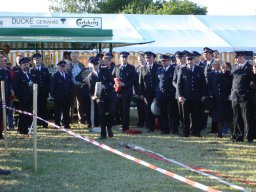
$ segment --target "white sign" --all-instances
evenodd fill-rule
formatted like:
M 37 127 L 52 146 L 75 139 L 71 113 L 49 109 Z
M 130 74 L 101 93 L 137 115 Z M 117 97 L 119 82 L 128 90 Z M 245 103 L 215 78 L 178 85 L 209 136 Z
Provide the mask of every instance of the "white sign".
M 62 17 L 58 18 L 46 17 L 0 17 L 0 28 L 77 28 L 98 29 L 102 29 L 102 18 L 100 17 L 87 17 L 69 18 Z

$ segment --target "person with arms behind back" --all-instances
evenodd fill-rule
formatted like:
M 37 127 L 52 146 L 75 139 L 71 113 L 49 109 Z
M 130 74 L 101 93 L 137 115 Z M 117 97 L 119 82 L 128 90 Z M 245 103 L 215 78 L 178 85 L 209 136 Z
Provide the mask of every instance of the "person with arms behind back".
M 63 113 L 63 118 L 64 128 L 70 129 L 70 122 L 69 109 L 70 109 L 72 93 L 73 85 L 71 78 L 71 77 L 65 70 L 66 61 L 61 61 L 56 65 L 58 66 L 58 70 L 53 76 L 51 80 L 50 87 L 50 93 L 53 98 L 54 98 L 55 124 L 59 126 L 61 126 L 61 113 Z

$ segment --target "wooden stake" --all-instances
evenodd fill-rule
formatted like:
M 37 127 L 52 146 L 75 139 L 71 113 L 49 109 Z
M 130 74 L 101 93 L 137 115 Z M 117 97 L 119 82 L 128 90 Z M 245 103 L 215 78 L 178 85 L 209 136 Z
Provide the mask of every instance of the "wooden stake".
M 37 170 L 37 106 L 38 90 L 38 86 L 37 84 L 33 84 L 33 171 L 36 172 Z
M 5 147 L 6 151 L 8 147 L 7 136 L 7 132 L 6 117 L 6 107 L 3 105 L 2 105 L 3 119 L 4 136 L 5 145 Z M 2 104 L 5 104 L 6 105 L 5 90 L 5 85 L 4 81 L 1 81 L 1 94 Z

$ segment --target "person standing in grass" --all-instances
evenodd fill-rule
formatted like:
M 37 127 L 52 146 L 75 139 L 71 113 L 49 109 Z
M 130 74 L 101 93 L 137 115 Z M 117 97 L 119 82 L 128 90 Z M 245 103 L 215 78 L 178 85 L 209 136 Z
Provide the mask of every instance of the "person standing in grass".
M 139 127 L 143 127 L 145 122 L 145 110 L 144 99 L 140 97 L 139 92 L 139 78 L 140 68 L 146 65 L 146 60 L 145 62 L 144 54 L 140 53 L 137 57 L 137 65 L 135 65 L 135 69 L 137 74 L 137 78 L 135 82 L 134 88 L 135 92 L 136 95 L 135 95 L 137 107 L 138 120 L 137 125 Z
M 178 111 L 177 102 L 175 98 L 176 90 L 172 83 L 175 69 L 174 67 L 170 65 L 170 56 L 168 55 L 161 55 L 160 59 L 161 61 L 162 67 L 158 69 L 158 77 L 157 82 L 158 86 L 156 86 L 156 99 L 159 104 L 160 109 L 161 113 L 159 117 L 160 128 L 163 134 L 169 134 L 171 130 L 172 134 L 178 134 L 178 125 L 175 120 L 178 118 Z
M 229 64 L 223 64 L 222 67 L 219 59 L 215 59 L 212 64 L 213 71 L 212 69 L 212 71 L 208 73 L 207 81 L 208 93 L 209 97 L 213 99 L 214 103 L 212 110 L 212 117 L 213 121 L 217 123 L 218 129 L 218 137 L 222 138 L 222 130 L 224 126 L 224 122 L 226 122 L 227 126 L 231 129 L 231 133 L 233 129 L 233 113 L 231 103 L 229 99 L 230 93 L 231 93 L 232 79 L 232 75 L 230 71 L 227 68 L 232 66 Z
M 155 122 L 155 116 L 152 112 L 151 109 L 151 105 L 153 102 L 156 96 L 156 92 L 157 78 L 157 70 L 162 66 L 156 63 L 154 58 L 155 54 L 150 51 L 146 51 L 144 54 L 145 62 L 146 60 L 146 65 L 140 67 L 139 74 L 139 78 L 138 95 L 139 95 L 141 99 L 145 101 L 145 117 L 146 125 L 148 130 L 147 133 L 154 132 Z
M 47 109 L 47 101 L 49 94 L 50 75 L 47 67 L 43 66 L 42 58 L 41 54 L 37 53 L 33 55 L 32 58 L 34 64 L 33 68 L 30 69 L 31 77 L 33 83 L 38 84 L 38 116 L 46 120 L 48 116 Z M 46 128 L 48 127 L 48 123 L 44 122 L 45 121 L 38 120 L 38 125 L 42 125 L 45 129 Z
M 114 81 L 109 70 L 106 66 L 100 66 L 98 57 L 93 57 L 90 61 L 93 65 L 92 71 L 90 75 L 82 81 L 84 82 L 88 84 L 89 84 L 90 93 L 92 97 L 92 99 L 96 101 L 99 113 L 100 120 L 101 132 L 99 139 L 106 139 L 107 134 L 108 132 L 108 137 L 111 138 L 114 136 L 112 130 L 112 125 L 115 112 L 116 94 L 114 90 Z M 97 94 L 96 85 L 97 81 L 101 83 L 101 90 L 99 94 L 98 96 Z
M 133 89 L 136 79 L 136 74 L 135 67 L 132 65 L 128 63 L 128 59 L 129 53 L 127 52 L 121 52 L 120 55 L 120 63 L 121 63 L 120 67 L 115 66 L 114 70 L 113 71 L 113 76 L 116 80 L 115 85 L 115 87 L 117 91 L 117 98 L 118 108 L 120 111 L 121 118 L 122 124 L 122 131 L 125 132 L 127 131 L 125 130 L 129 130 L 129 124 L 130 116 L 129 118 L 130 110 L 130 104 L 133 93 Z
M 50 93 L 51 95 L 54 99 L 54 107 L 55 115 L 54 113 L 55 120 L 55 124 L 59 126 L 61 126 L 61 113 L 63 113 L 63 118 L 64 128 L 66 128 L 70 129 L 70 120 L 69 109 L 70 109 L 72 93 L 73 85 L 71 77 L 69 73 L 65 72 L 65 67 L 66 63 L 65 61 L 61 61 L 56 65 L 58 66 L 58 70 L 53 76 L 51 80 L 50 87 Z
M 30 60 L 31 59 L 27 57 L 23 57 L 19 62 L 21 70 L 22 71 L 19 71 L 15 72 L 13 83 L 14 92 L 19 101 L 19 109 L 23 111 L 30 112 L 31 112 L 32 108 L 32 102 L 33 98 L 32 89 L 32 85 L 31 76 L 29 72 Z M 23 134 L 28 134 L 28 128 L 31 124 L 32 120 L 30 116 L 24 114 L 20 114 L 19 117 L 18 129 L 18 133 Z
M 10 76 L 10 72 L 7 70 L 6 66 L 6 62 L 3 55 L 0 55 L 0 81 L 4 81 L 5 85 L 5 95 L 7 106 L 9 102 L 9 97 L 14 95 L 14 93 L 12 89 Z M 2 105 L 2 101 L 0 98 L 0 106 L 1 104 L 0 111 L 0 139 L 3 139 L 3 133 L 2 135 L 3 129 L 3 116 Z M 1 94 L 1 90 L 0 92 Z
M 232 89 L 230 98 L 232 102 L 232 106 L 234 113 L 234 133 L 233 137 L 234 141 L 243 142 L 245 138 L 249 143 L 253 142 L 255 129 L 252 124 L 252 116 L 253 108 L 252 110 L 253 102 L 253 88 L 252 88 L 255 83 L 255 77 L 253 73 L 252 67 L 249 63 L 246 58 L 247 51 L 234 51 L 235 59 L 237 64 L 233 67 L 232 72 L 233 78 L 232 85 Z
M 183 106 L 183 114 L 184 118 L 183 135 L 185 137 L 189 137 L 190 133 L 195 136 L 200 137 L 201 126 L 202 110 L 202 101 L 207 95 L 206 82 L 204 74 L 203 68 L 195 65 L 194 58 L 194 54 L 187 54 L 186 57 L 187 62 L 187 66 L 183 67 L 178 75 L 177 87 L 178 95 L 179 102 L 181 102 Z M 192 126 L 190 123 L 190 116 L 191 114 Z M 190 132 L 190 128 L 192 129 Z

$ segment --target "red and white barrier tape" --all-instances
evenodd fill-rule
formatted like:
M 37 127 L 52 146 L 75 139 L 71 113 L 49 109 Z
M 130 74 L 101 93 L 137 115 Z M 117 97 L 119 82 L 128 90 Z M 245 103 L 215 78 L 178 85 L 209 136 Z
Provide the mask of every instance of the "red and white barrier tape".
M 84 137 L 79 134 L 74 133 L 74 132 L 61 127 L 56 125 L 53 123 L 47 121 L 37 116 L 36 118 L 46 122 L 50 125 L 67 133 L 75 137 L 85 141 L 93 144 L 101 148 L 116 154 L 127 159 L 156 171 L 157 171 L 167 176 L 175 179 L 199 189 L 209 192 L 222 192 L 205 185 L 191 180 L 184 177 L 171 172 L 158 167 L 154 165 L 149 163 L 142 160 L 129 155 L 110 147 L 104 144 L 88 138 L 89 137 Z M 23 111 L 8 107 L 4 105 L 7 109 L 18 112 L 18 113 L 22 113 L 30 116 L 34 116 L 33 114 L 25 111 Z
M 220 173 L 212 170 L 208 170 L 197 166 L 191 166 L 190 164 L 190 167 L 195 168 L 193 169 L 197 170 L 207 173 L 212 174 L 216 176 L 227 178 L 231 179 L 232 180 L 241 182 L 252 186 L 256 186 L 256 183 L 252 181 L 245 180 L 232 176 Z
M 146 154 L 149 156 L 159 160 L 163 160 L 166 162 L 172 163 L 182 167 L 186 169 L 199 174 L 210 178 L 224 184 L 228 185 L 228 186 L 238 190 L 241 191 L 245 192 L 249 192 L 248 190 L 244 189 L 244 188 L 226 181 L 225 181 L 218 177 L 208 173 L 206 173 L 202 171 L 195 169 L 192 167 L 179 162 L 173 159 L 171 159 L 167 158 L 160 154 L 144 148 L 142 147 L 131 144 L 125 143 L 121 143 L 121 145 L 139 152 L 145 154 Z M 151 155 L 149 154 L 153 154 L 153 156 Z M 158 157 L 155 157 L 156 156 Z

